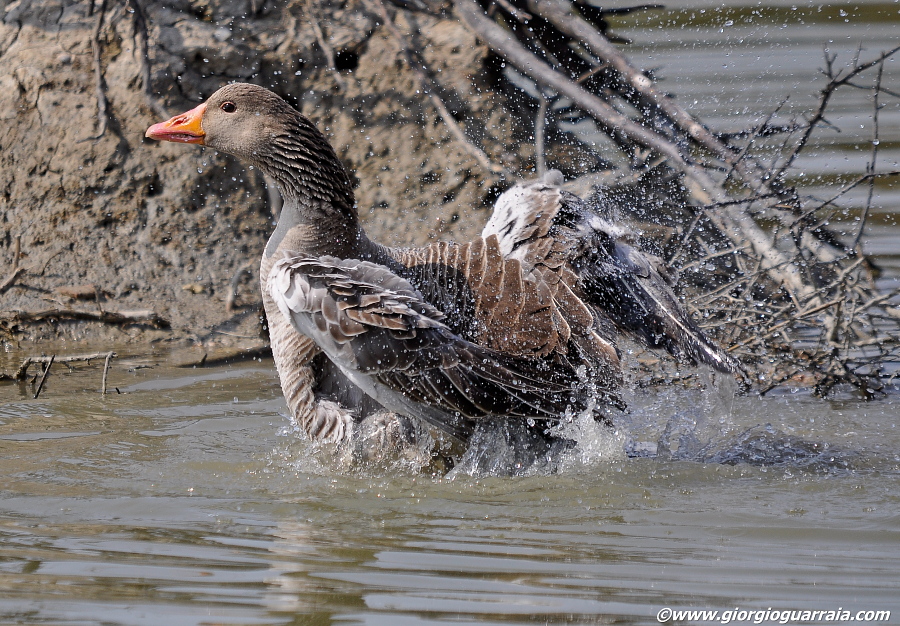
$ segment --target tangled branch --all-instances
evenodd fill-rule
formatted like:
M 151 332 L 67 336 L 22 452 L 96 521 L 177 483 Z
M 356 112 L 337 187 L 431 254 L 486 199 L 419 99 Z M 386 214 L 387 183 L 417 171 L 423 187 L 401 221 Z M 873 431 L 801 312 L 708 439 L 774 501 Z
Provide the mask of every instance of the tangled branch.
M 495 53 L 535 83 L 537 117 L 535 133 L 538 166 L 545 167 L 543 154 L 548 125 L 546 92 L 556 93 L 589 118 L 626 154 L 636 155 L 635 145 L 645 150 L 646 159 L 632 159 L 636 180 L 598 191 L 593 201 L 603 210 L 622 212 L 624 207 L 642 207 L 628 216 L 641 224 L 668 229 L 665 241 L 647 242 L 683 272 L 696 315 L 744 360 L 757 365 L 764 391 L 802 375 L 820 394 L 846 382 L 870 394 L 883 389 L 882 379 L 897 360 L 900 331 L 899 293 L 879 293 L 873 281 L 874 266 L 859 247 L 871 208 L 875 180 L 896 172 L 877 172 L 880 98 L 897 96 L 882 85 L 884 63 L 900 50 L 899 46 L 865 62 L 855 58 L 848 69 L 837 69 L 834 55 L 826 53 L 825 73 L 828 79 L 814 113 L 804 122 L 778 126 L 771 123 L 780 106 L 752 130 L 727 140 L 711 131 L 657 87 L 651 77 L 637 69 L 611 41 L 602 11 L 573 0 L 452 0 L 457 17 Z M 846 87 L 872 91 L 872 148 L 866 173 L 822 202 L 803 196 L 786 181 L 816 130 L 824 125 L 833 94 Z M 839 200 L 852 189 L 867 182 L 870 191 L 854 233 L 846 238 L 828 227 Z M 784 139 L 775 162 L 764 166 L 768 138 L 780 136 Z M 690 191 L 685 198 L 671 193 L 676 181 Z M 858 83 L 874 73 L 871 85 Z

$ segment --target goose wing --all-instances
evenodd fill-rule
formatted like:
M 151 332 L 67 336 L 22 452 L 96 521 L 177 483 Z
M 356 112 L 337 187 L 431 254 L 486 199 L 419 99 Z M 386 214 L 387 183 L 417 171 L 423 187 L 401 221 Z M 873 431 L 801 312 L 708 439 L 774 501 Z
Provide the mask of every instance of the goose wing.
M 578 374 L 569 362 L 529 359 L 507 354 L 472 342 L 458 335 L 445 323 L 446 315 L 428 302 L 410 283 L 384 266 L 354 259 L 340 260 L 332 257 L 296 258 L 278 260 L 269 275 L 268 288 L 278 308 L 299 332 L 311 338 L 348 377 L 363 389 L 382 388 L 402 395 L 403 407 L 455 435 L 460 435 L 449 415 L 474 419 L 498 415 L 557 419 L 569 407 L 583 409 L 589 395 L 581 389 Z M 418 411 L 410 402 L 430 409 Z M 608 402 L 621 402 L 611 393 Z
M 497 236 L 502 253 L 509 258 L 519 260 L 526 271 L 564 275 L 574 275 L 580 297 L 594 308 L 598 315 L 608 318 L 616 327 L 652 348 L 663 348 L 679 361 L 695 364 L 700 362 L 742 378 L 747 374 L 739 362 L 708 338 L 689 316 L 672 290 L 673 280 L 660 259 L 640 251 L 626 242 L 629 232 L 601 218 L 581 199 L 560 189 L 559 181 L 546 180 L 511 188 L 499 198 L 491 218 L 483 231 L 483 236 Z
M 564 352 L 573 332 L 583 333 L 592 326 L 593 320 L 590 309 L 574 297 L 567 297 L 559 288 L 556 279 L 532 272 L 526 274 L 519 260 L 504 257 L 497 236 L 490 236 L 462 245 L 440 241 L 426 247 L 393 251 L 403 267 L 403 274 L 422 293 L 424 298 L 446 314 L 445 322 L 459 334 L 474 342 L 505 353 L 526 357 L 544 357 L 556 352 Z
M 578 280 L 566 267 L 555 272 L 525 270 L 518 259 L 504 257 L 498 236 L 491 235 L 463 245 L 441 242 L 420 248 L 392 251 L 402 273 L 423 295 L 426 300 L 446 314 L 443 321 L 460 337 L 510 358 L 559 364 L 572 371 L 584 368 L 583 378 L 589 379 L 597 398 L 624 409 L 616 393 L 622 383 L 618 351 L 608 337 L 607 322 L 575 294 L 571 286 Z

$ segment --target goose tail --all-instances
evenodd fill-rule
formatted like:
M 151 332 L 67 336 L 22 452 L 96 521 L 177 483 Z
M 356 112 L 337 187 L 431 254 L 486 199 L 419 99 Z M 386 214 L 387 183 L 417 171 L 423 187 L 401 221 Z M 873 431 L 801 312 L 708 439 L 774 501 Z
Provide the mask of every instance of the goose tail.
M 615 236 L 617 232 L 596 215 L 591 215 L 585 220 L 593 245 L 586 247 L 582 258 L 575 260 L 574 265 L 581 268 L 580 276 L 587 300 L 610 317 L 618 328 L 650 347 L 665 350 L 680 362 L 705 364 L 721 372 L 732 374 L 746 387 L 749 379 L 744 366 L 734 357 L 708 337 L 691 318 L 672 289 L 674 278 L 660 259 L 640 251 Z

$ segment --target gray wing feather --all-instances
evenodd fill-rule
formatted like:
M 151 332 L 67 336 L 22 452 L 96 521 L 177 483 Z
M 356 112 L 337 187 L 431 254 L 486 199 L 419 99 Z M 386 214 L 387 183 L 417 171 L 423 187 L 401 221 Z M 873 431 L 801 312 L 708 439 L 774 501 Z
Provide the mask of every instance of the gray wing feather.
M 557 419 L 570 407 L 581 409 L 589 394 L 578 391 L 578 373 L 567 363 L 555 364 L 509 356 L 462 339 L 443 323 L 444 314 L 425 301 L 412 285 L 381 265 L 363 261 L 322 258 L 286 258 L 276 263 L 269 278 L 270 294 L 282 312 L 300 332 L 310 337 L 340 368 L 402 394 L 406 400 L 472 419 L 490 416 L 513 416 Z M 619 405 L 619 399 L 610 393 L 606 400 Z

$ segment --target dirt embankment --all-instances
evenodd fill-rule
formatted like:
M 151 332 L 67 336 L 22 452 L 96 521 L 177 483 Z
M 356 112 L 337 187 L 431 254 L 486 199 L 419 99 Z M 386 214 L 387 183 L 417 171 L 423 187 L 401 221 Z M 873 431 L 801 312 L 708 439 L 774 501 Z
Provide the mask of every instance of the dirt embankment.
M 59 338 L 109 341 L 154 340 L 227 343 L 257 336 L 258 314 L 257 262 L 274 220 L 260 174 L 228 157 L 207 150 L 143 139 L 145 128 L 159 120 L 143 90 L 139 16 L 130 1 L 110 0 L 97 37 L 109 111 L 106 131 L 99 138 L 92 37 L 100 14 L 84 0 L 0 0 L 0 241 L 0 286 L 17 267 L 15 280 L 0 292 L 0 340 L 13 344 Z M 481 230 L 495 182 L 454 138 L 424 97 L 391 35 L 362 4 L 331 2 L 260 3 L 255 0 L 141 2 L 148 32 L 152 97 L 170 115 L 192 107 L 228 81 L 250 81 L 275 89 L 318 123 L 356 176 L 358 206 L 372 237 L 389 244 L 422 243 L 430 237 L 465 238 Z M 531 145 L 523 143 L 501 95 L 491 90 L 485 50 L 456 21 L 400 15 L 398 25 L 411 18 L 428 39 L 413 42 L 449 91 L 446 100 L 492 156 L 519 169 L 531 158 Z M 98 312 L 151 311 L 171 323 L 170 330 L 154 330 L 148 325 L 50 321 L 31 323 L 15 317 L 17 311 L 36 312 L 50 309 Z M 233 283 L 238 294 L 229 310 L 227 303 Z M 333 56 L 340 78 L 328 66 Z

